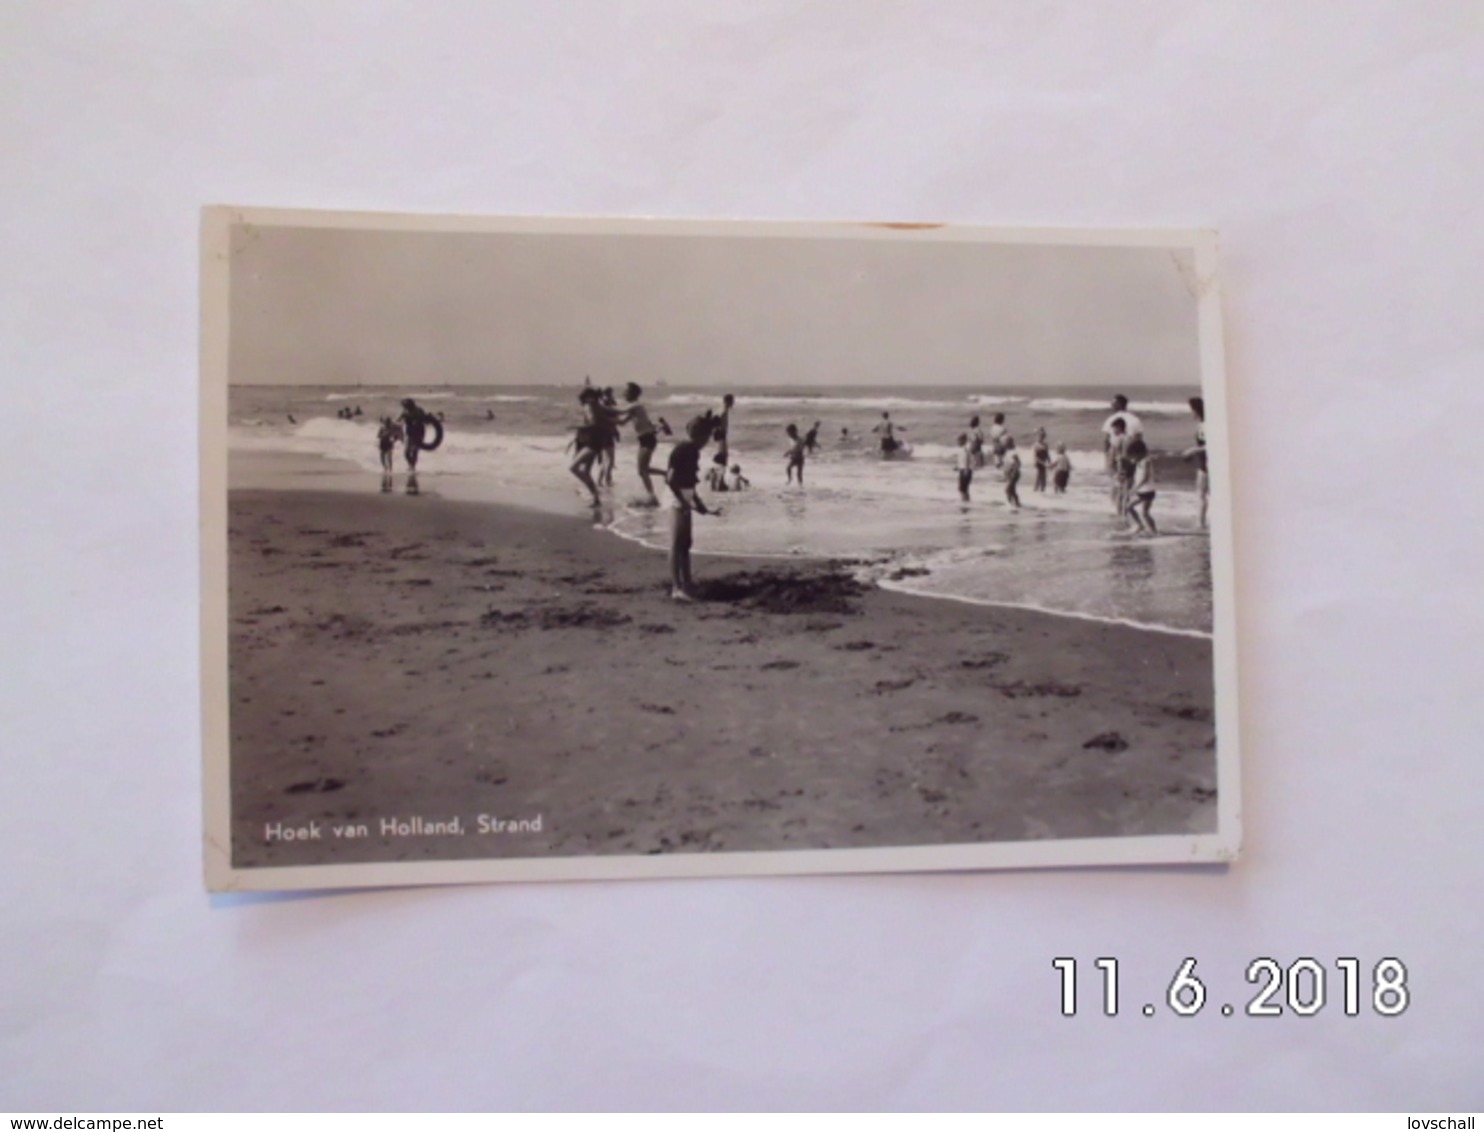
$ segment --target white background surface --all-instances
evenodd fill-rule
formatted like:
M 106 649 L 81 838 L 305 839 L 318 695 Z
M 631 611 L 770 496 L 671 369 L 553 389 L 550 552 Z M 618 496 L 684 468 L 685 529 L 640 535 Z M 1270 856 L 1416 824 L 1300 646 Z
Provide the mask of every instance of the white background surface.
M 1484 9 L 1477 3 L 935 3 L 55 4 L 34 0 L 1 8 L 0 371 L 10 418 L 0 582 L 0 787 L 0 1110 L 566 1106 L 1257 1107 L 1484 1108 L 1484 876 L 1480 530 L 1484 339 Z M 606 884 L 210 900 L 200 885 L 196 497 L 197 214 L 209 203 L 480 213 L 947 220 L 982 224 L 1212 226 L 1221 230 L 1235 458 L 1247 847 L 1234 869 Z M 1334 1002 L 1315 1018 L 1141 1017 L 1188 954 L 1222 1001 L 1250 998 L 1241 974 L 1252 957 L 1400 956 L 1411 969 L 1412 1008 L 1402 1018 L 1345 1017 Z M 1098 1017 L 1089 978 L 1079 1018 L 1060 1017 L 1052 957 L 1121 958 L 1125 1013 Z

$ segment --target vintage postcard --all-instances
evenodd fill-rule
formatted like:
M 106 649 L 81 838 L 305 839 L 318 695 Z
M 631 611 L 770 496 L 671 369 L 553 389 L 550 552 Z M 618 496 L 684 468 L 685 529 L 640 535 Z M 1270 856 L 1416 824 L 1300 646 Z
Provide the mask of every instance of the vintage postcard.
M 860 872 L 1231 861 L 1241 841 L 1229 450 L 1214 235 L 1193 231 L 997 230 L 936 225 L 492 219 L 211 208 L 204 213 L 202 427 L 206 879 L 213 891 L 526 880 Z

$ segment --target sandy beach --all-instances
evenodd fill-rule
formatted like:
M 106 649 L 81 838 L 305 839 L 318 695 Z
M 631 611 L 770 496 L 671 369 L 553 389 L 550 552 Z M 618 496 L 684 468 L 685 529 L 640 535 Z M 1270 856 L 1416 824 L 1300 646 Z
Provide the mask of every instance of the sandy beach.
M 1205 833 L 1217 829 L 1211 642 L 1024 610 L 985 607 L 861 587 L 837 564 L 698 556 L 695 569 L 709 600 L 690 606 L 669 600 L 663 555 L 619 540 L 579 518 L 423 496 L 251 490 L 229 495 L 233 861 L 239 867 L 442 859 L 712 852 Z

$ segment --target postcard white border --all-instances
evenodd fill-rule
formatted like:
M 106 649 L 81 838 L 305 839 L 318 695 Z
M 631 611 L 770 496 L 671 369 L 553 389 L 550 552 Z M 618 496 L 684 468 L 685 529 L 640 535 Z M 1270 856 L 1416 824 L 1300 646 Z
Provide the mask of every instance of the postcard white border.
M 1211 513 L 1218 832 L 1209 834 L 841 849 L 613 856 L 555 857 L 235 868 L 231 864 L 227 529 L 228 363 L 232 231 L 242 225 L 458 233 L 678 234 L 735 237 L 977 242 L 1022 245 L 1190 249 L 1194 252 L 1194 278 L 1188 281 L 1197 301 L 1202 393 L 1206 403 L 1208 459 L 1213 481 L 1230 489 L 1231 471 L 1216 234 L 1208 230 L 1168 229 L 989 228 L 927 223 L 482 217 L 208 206 L 201 216 L 200 526 L 202 585 L 202 676 L 204 852 L 206 886 L 212 892 L 261 891 L 508 882 L 884 873 L 1220 863 L 1235 861 L 1241 845 L 1240 726 L 1235 599 L 1235 550 L 1230 499 Z

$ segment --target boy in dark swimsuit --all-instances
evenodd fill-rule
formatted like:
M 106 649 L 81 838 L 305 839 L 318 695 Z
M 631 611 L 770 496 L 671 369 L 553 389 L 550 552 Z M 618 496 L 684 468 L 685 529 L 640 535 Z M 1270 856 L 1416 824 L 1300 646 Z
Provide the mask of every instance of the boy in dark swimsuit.
M 692 511 L 704 514 L 720 514 L 709 509 L 696 493 L 699 482 L 700 452 L 710 437 L 712 426 L 708 419 L 696 418 L 686 426 L 687 437 L 671 449 L 665 480 L 672 494 L 672 538 L 669 562 L 672 586 L 672 598 L 679 601 L 695 601 L 697 596 L 695 584 L 691 574 L 690 553 L 692 545 Z
M 651 505 L 658 506 L 658 500 L 652 484 L 650 463 L 657 444 L 657 431 L 640 399 L 642 395 L 642 389 L 637 383 L 629 382 L 625 388 L 625 399 L 631 407 L 620 415 L 620 420 L 633 426 L 638 444 L 638 472 L 648 496 Z

